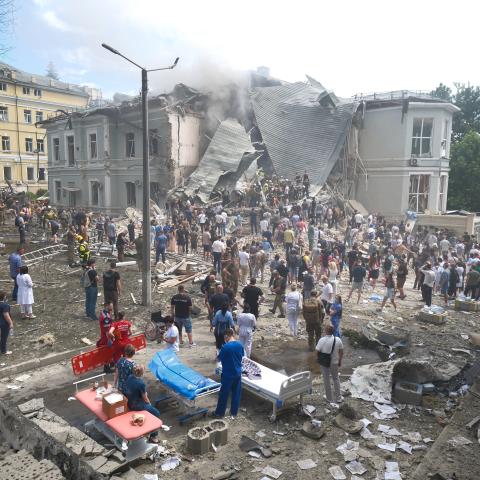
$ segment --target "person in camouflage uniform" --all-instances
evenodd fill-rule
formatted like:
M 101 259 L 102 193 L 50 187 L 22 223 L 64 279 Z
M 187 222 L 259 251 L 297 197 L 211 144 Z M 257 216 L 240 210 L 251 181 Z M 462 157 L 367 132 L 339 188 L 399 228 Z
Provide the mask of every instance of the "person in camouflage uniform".
M 306 324 L 306 329 L 308 336 L 308 345 L 310 351 L 314 351 L 316 345 L 321 337 L 322 324 L 325 314 L 324 306 L 320 299 L 317 296 L 317 292 L 312 290 L 310 298 L 303 301 L 303 314 Z

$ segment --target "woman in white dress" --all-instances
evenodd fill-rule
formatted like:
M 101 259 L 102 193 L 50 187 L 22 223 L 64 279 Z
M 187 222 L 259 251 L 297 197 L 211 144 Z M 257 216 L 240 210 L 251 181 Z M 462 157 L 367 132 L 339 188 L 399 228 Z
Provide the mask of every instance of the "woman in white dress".
M 286 297 L 287 316 L 291 335 L 296 337 L 298 329 L 297 327 L 298 323 L 298 316 L 302 308 L 302 295 L 297 290 L 296 284 L 291 284 L 291 291 Z
M 328 271 L 329 275 L 328 277 L 328 281 L 332 284 L 334 297 L 336 296 L 337 280 L 338 272 L 338 268 L 336 262 L 332 259 L 328 264 Z
M 18 289 L 17 301 L 20 306 L 21 310 L 21 317 L 24 318 L 37 318 L 32 312 L 32 306 L 34 302 L 33 289 L 33 283 L 31 278 L 28 272 L 28 266 L 22 266 L 19 273 L 16 278 Z

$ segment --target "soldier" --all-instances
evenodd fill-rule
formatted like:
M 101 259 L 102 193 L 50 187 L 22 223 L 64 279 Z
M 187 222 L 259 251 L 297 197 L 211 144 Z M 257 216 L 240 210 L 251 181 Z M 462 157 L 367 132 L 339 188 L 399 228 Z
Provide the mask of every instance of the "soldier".
M 322 325 L 325 314 L 323 303 L 317 297 L 317 291 L 311 291 L 310 298 L 306 299 L 303 304 L 303 314 L 306 324 L 306 329 L 308 336 L 308 342 L 309 350 L 313 352 L 321 336 Z
M 71 224 L 68 228 L 67 235 L 66 233 L 67 241 L 67 259 L 68 265 L 73 265 L 74 263 L 75 242 L 76 238 L 76 234 L 75 227 Z

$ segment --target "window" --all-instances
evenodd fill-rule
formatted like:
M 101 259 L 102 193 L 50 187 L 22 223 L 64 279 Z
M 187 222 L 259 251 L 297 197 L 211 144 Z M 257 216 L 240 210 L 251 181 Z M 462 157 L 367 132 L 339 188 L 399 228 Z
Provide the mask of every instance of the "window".
M 53 157 L 55 162 L 59 162 L 60 160 L 60 142 L 59 138 L 53 138 Z
M 449 122 L 450 121 L 446 120 L 444 122 L 442 135 L 441 152 L 441 157 L 445 157 L 445 159 L 448 155 L 449 135 Z
M 44 121 L 43 120 L 43 112 L 39 111 L 37 111 L 36 114 L 36 123 Z
M 39 168 L 38 180 L 41 181 L 45 181 L 46 179 L 46 169 L 44 168 Z
M 4 166 L 3 170 L 4 174 L 4 180 L 7 181 L 7 180 L 10 181 L 12 180 L 12 174 L 11 167 L 9 166 Z
M 433 118 L 415 118 L 413 122 L 412 144 L 411 153 L 412 155 L 423 156 L 431 156 L 431 144 L 433 128 Z
M 44 140 L 42 139 L 37 139 L 36 144 L 37 146 L 36 151 L 37 149 L 37 153 L 44 153 Z
M 99 202 L 99 183 L 95 181 L 93 182 L 91 182 L 91 202 L 93 206 L 98 206 Z
M 30 95 L 30 87 L 25 87 L 24 85 L 23 90 L 23 94 L 26 95 Z
M 2 136 L 2 150 L 5 151 L 10 151 L 10 137 L 8 136 Z
M 126 136 L 126 156 L 129 157 L 135 157 L 135 140 L 134 133 L 127 133 Z
M 33 153 L 33 139 L 31 138 L 26 138 L 25 141 L 25 151 L 28 153 Z
M 29 124 L 33 121 L 32 120 L 31 110 L 24 110 L 24 119 L 25 123 Z
M 439 194 L 438 209 L 439 212 L 443 212 L 445 210 L 446 206 L 446 202 L 447 182 L 448 176 L 446 175 L 441 175 L 440 178 Z
M 34 168 L 32 167 L 27 167 L 27 180 L 30 181 L 34 181 Z
M 134 207 L 136 207 L 136 188 L 135 183 L 131 182 L 126 182 L 127 202 L 127 206 Z
M 1 106 L 0 109 L 0 121 L 8 121 L 8 107 Z
M 158 155 L 159 153 L 159 141 L 158 130 L 156 129 L 152 129 L 151 131 L 150 129 L 149 141 L 149 145 L 150 155 Z
M 61 202 L 61 195 L 62 191 L 61 186 L 61 182 L 57 180 L 54 183 L 55 194 L 55 198 L 57 202 Z
M 0 82 L 0 91 L 7 91 L 7 84 L 4 82 Z
M 96 133 L 92 133 L 94 134 L 89 134 L 89 143 L 90 155 L 90 159 L 97 159 L 97 137 Z
M 37 88 L 34 88 L 34 96 L 42 97 L 41 96 L 42 94 L 41 89 Z
M 72 135 L 66 137 L 67 143 L 67 153 L 68 165 L 72 167 L 75 163 L 75 155 L 74 150 L 75 152 L 74 140 L 74 136 L 70 136 Z
M 409 198 L 409 210 L 420 213 L 424 212 L 428 206 L 429 185 L 430 175 L 410 175 Z

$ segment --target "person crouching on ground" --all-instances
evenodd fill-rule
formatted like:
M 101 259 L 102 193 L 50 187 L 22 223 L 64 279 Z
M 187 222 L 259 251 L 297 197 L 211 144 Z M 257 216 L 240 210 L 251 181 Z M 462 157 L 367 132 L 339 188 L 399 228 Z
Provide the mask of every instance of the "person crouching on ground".
M 244 348 L 246 357 L 250 358 L 253 340 L 253 333 L 256 327 L 256 320 L 255 315 L 251 312 L 249 303 L 245 303 L 242 313 L 238 315 L 237 321 L 238 325 L 239 335 L 238 339 Z
M 175 352 L 179 352 L 179 331 L 177 327 L 174 323 L 174 318 L 171 316 L 167 316 L 165 320 L 165 324 L 167 328 L 167 330 L 163 338 L 166 344 L 166 348 L 174 351 Z
M 316 347 L 316 352 L 330 355 L 330 363 L 328 366 L 320 364 L 324 381 L 325 393 L 324 397 L 329 404 L 337 404 L 343 402 L 343 397 L 341 396 L 339 376 L 338 370 L 341 366 L 343 357 L 343 344 L 340 338 L 333 336 L 334 329 L 331 324 L 327 324 L 324 329 L 325 335 L 319 341 Z M 332 377 L 334 389 L 335 398 L 332 397 L 332 392 L 331 388 L 330 377 Z
M 231 401 L 230 414 L 233 420 L 237 416 L 240 404 L 241 392 L 242 359 L 244 356 L 244 349 L 241 343 L 235 340 L 233 328 L 226 328 L 224 335 L 224 344 L 220 350 L 218 358 L 222 365 L 221 384 L 218 401 L 214 416 L 220 418 L 225 416 L 228 399 L 230 394 L 232 395 Z
M 126 384 L 128 408 L 133 411 L 140 411 L 145 410 L 160 419 L 160 411 L 152 405 L 147 394 L 145 383 L 141 377 L 144 375 L 144 367 L 141 365 L 135 365 L 133 369 L 133 374 L 129 375 Z M 150 435 L 149 442 L 154 443 L 158 443 L 158 432 L 155 432 Z

